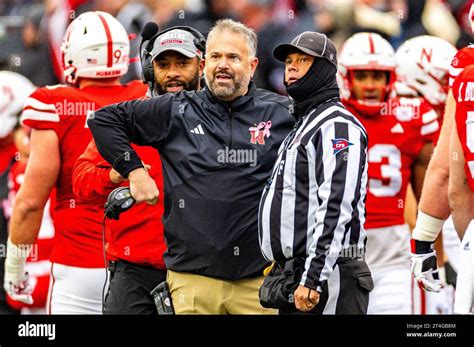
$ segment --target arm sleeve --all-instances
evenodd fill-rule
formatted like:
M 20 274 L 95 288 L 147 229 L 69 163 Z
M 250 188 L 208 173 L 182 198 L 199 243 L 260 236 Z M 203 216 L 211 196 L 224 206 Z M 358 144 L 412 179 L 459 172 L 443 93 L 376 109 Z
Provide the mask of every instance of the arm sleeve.
M 23 124 L 29 127 L 40 130 L 54 130 L 59 135 L 61 126 L 60 115 L 55 105 L 54 98 L 51 92 L 46 88 L 39 88 L 26 100 L 20 119 Z
M 421 110 L 422 113 L 421 118 L 421 122 L 422 122 L 420 130 L 420 134 L 423 139 L 425 143 L 430 142 L 434 142 L 439 135 L 440 128 L 440 124 L 438 120 L 438 116 L 435 110 L 434 110 L 429 106 L 425 105 Z
M 327 280 L 332 272 L 344 243 L 351 233 L 357 233 L 362 228 L 365 216 L 364 201 L 367 178 L 367 138 L 364 130 L 355 125 L 343 122 L 328 122 L 322 126 L 313 137 L 308 149 L 314 157 L 314 167 L 309 169 L 315 171 L 315 177 L 318 188 L 316 197 L 309 197 L 318 200 L 316 211 L 316 227 L 311 236 L 310 245 L 303 275 L 300 284 L 306 287 L 321 291 L 321 285 L 323 281 Z
M 130 172 L 135 169 L 143 166 L 141 160 L 132 148 L 130 142 L 140 145 L 147 145 L 157 148 L 160 142 L 164 140 L 170 131 L 173 117 L 172 113 L 173 95 L 172 93 L 145 100 L 138 100 L 120 103 L 105 107 L 95 111 L 88 121 L 88 125 L 91 130 L 99 152 L 123 177 L 127 177 Z
M 120 186 L 120 184 L 115 184 L 110 181 L 109 173 L 112 167 L 107 161 L 101 157 L 95 145 L 95 143 L 92 139 L 85 151 L 77 160 L 74 167 L 72 179 L 74 194 L 79 198 L 86 200 L 91 200 L 99 198 L 107 198 L 108 194 L 114 189 Z

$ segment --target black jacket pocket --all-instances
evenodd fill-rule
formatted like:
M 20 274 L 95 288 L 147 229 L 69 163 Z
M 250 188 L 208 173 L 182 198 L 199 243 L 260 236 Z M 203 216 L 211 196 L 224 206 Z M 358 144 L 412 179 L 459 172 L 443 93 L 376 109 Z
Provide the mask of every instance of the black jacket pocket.
M 358 282 L 360 287 L 367 290 L 369 292 L 371 292 L 374 288 L 374 283 L 370 272 L 368 273 L 364 273 L 357 275 Z

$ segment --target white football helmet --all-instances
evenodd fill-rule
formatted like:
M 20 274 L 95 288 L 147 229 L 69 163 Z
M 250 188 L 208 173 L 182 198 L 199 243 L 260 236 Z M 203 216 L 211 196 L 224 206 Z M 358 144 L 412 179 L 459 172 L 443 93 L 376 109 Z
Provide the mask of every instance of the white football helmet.
M 457 53 L 457 49 L 448 42 L 440 38 L 431 36 L 423 35 L 405 41 L 398 49 L 396 53 L 396 57 L 398 65 L 397 74 L 400 81 L 416 91 L 421 95 L 434 107 L 444 107 L 449 86 L 448 84 L 449 76 L 448 70 L 452 60 Z
M 6 137 L 11 133 L 18 122 L 19 116 L 24 106 L 26 100 L 35 89 L 35 86 L 25 77 L 16 73 L 8 71 L 0 71 L 0 139 Z
M 128 35 L 121 23 L 108 13 L 97 11 L 93 12 L 86 12 L 75 19 L 69 26 L 64 36 L 61 48 L 62 54 L 62 60 L 65 78 L 68 83 L 73 84 L 77 83 L 78 78 L 109 78 L 122 76 L 127 73 L 129 66 L 129 61 L 130 45 Z
M 343 44 L 339 58 L 338 75 L 338 81 L 340 85 L 341 97 L 345 103 L 350 104 L 363 114 L 368 115 L 376 115 L 380 113 L 384 103 L 389 97 L 396 79 L 395 71 L 396 69 L 396 63 L 394 50 L 388 41 L 387 41 L 378 34 L 374 33 L 363 32 L 355 34 L 352 36 Z M 381 100 L 377 102 L 356 99 L 353 89 L 353 72 L 356 70 L 369 70 L 386 71 L 388 75 L 387 83 L 383 91 Z

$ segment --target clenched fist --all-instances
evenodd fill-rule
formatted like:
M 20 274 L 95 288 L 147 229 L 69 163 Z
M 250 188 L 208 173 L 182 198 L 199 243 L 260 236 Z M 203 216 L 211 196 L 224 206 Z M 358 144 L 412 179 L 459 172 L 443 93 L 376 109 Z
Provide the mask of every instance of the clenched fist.
M 159 195 L 159 191 L 155 182 L 149 175 L 145 168 L 139 168 L 134 170 L 130 173 L 128 177 L 130 182 L 130 188 L 132 196 L 136 201 L 138 203 L 145 202 L 151 205 L 155 205 L 157 203 Z
M 319 302 L 320 294 L 315 290 L 299 285 L 294 294 L 294 300 L 296 308 L 300 311 L 305 312 L 312 310 Z

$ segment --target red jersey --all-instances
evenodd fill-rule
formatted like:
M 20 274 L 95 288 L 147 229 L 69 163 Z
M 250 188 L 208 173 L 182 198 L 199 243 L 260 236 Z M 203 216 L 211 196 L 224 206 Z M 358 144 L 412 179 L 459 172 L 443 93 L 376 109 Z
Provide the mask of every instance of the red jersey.
M 22 116 L 22 120 L 25 125 L 35 129 L 49 129 L 55 131 L 58 137 L 61 162 L 60 167 L 60 173 L 56 183 L 56 204 L 54 214 L 54 224 L 56 233 L 55 242 L 50 261 L 70 266 L 89 268 L 97 268 L 104 267 L 101 226 L 103 217 L 103 208 L 94 203 L 75 198 L 72 187 L 72 172 L 75 161 L 83 152 L 92 138 L 91 131 L 87 128 L 86 119 L 94 110 L 110 104 L 140 98 L 146 91 L 146 86 L 137 80 L 126 85 L 110 86 L 104 87 L 92 86 L 81 89 L 62 85 L 40 88 L 32 94 L 25 104 Z
M 459 50 L 453 59 L 450 66 L 449 71 L 450 76 L 449 81 L 449 85 L 452 89 L 455 79 L 462 73 L 463 69 L 472 64 L 474 64 L 474 45 L 470 45 Z
M 120 221 L 108 220 L 106 226 L 106 244 L 107 258 L 111 260 L 124 260 L 141 265 L 150 266 L 160 269 L 165 269 L 163 254 L 166 249 L 163 233 L 163 226 L 161 220 L 164 210 L 162 197 L 154 206 L 145 203 L 135 205 L 132 209 L 120 215 Z M 103 206 L 112 190 L 121 185 L 110 182 L 109 173 L 112 166 L 102 158 L 97 149 L 94 141 L 91 141 L 86 150 L 77 160 L 73 171 L 73 185 L 76 196 L 82 199 L 91 200 L 98 206 Z M 149 174 L 155 181 L 160 192 L 163 193 L 163 182 L 161 161 L 156 148 L 132 145 L 132 147 L 144 162 L 151 167 Z M 128 186 L 130 182 L 124 182 L 121 186 Z
M 54 190 L 51 195 L 52 199 L 50 199 L 45 207 L 40 230 L 36 242 L 37 247 L 35 250 L 34 254 L 27 258 L 27 262 L 36 262 L 45 260 L 49 260 L 50 255 L 53 243 L 52 242 L 54 235 L 54 229 L 51 218 L 50 207 L 54 203 Z M 27 163 L 20 161 L 16 161 L 12 166 L 8 176 L 8 197 L 4 202 L 3 208 L 5 216 L 8 220 L 11 218 L 13 211 L 14 201 L 23 181 Z
M 366 129 L 368 134 L 368 186 L 366 202 L 366 220 L 365 225 L 366 229 L 384 227 L 404 224 L 404 204 L 407 188 L 411 175 L 411 167 L 425 144 L 433 141 L 439 126 L 436 113 L 423 98 L 405 98 L 394 98 L 389 101 L 390 109 L 386 114 L 373 117 L 361 117 L 356 110 L 348 105 L 348 109 L 359 119 Z
M 465 159 L 465 165 L 466 177 L 470 187 L 474 192 L 474 65 L 465 68 L 455 81 L 452 89 L 454 98 L 456 102 L 456 115 L 455 115 L 457 131 L 462 147 Z
M 51 198 L 46 205 L 44 211 L 39 234 L 32 251 L 26 261 L 25 270 L 30 274 L 30 283 L 32 287 L 32 295 L 34 302 L 30 305 L 12 299 L 7 294 L 7 301 L 10 306 L 18 311 L 24 308 L 43 308 L 46 306 L 47 296 L 49 286 L 51 265 L 49 261 L 54 239 L 54 229 L 50 214 Z M 8 198 L 4 203 L 3 209 L 7 218 L 11 218 L 13 204 L 20 187 L 24 180 L 24 175 L 26 167 L 26 162 L 17 161 L 13 165 L 8 175 L 8 187 L 9 189 Z M 53 191 L 50 197 L 54 198 L 55 192 Z
M 9 166 L 15 156 L 17 151 L 16 147 L 13 142 L 9 144 L 1 147 L 0 148 L 0 174 L 4 172 Z

